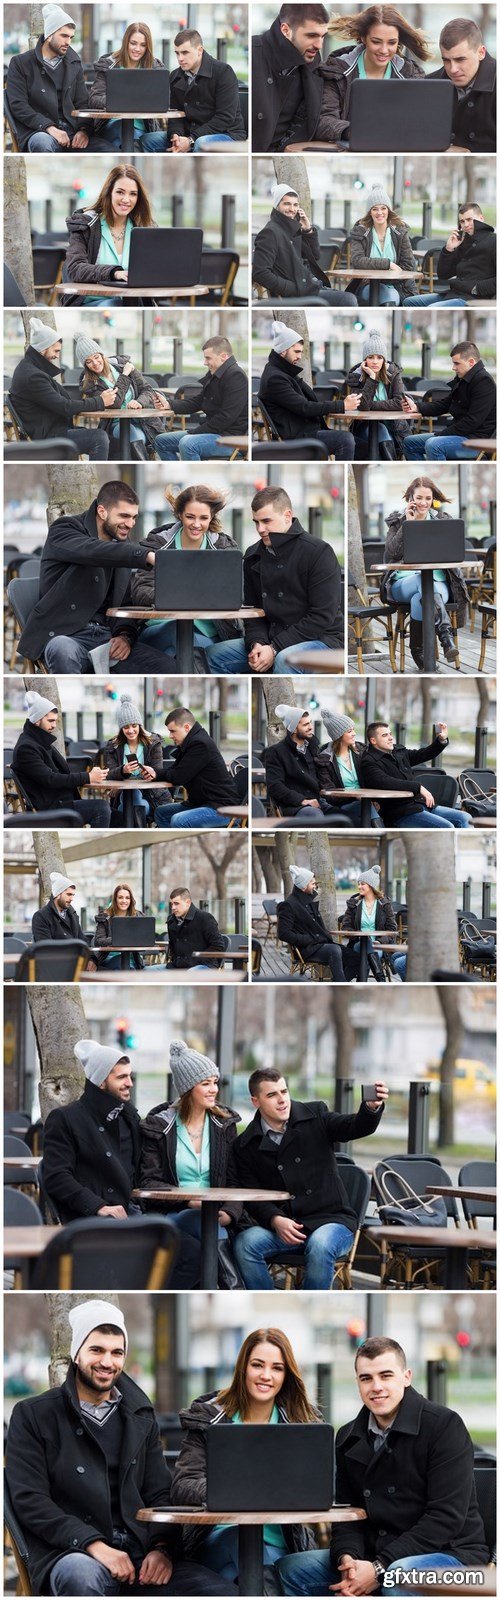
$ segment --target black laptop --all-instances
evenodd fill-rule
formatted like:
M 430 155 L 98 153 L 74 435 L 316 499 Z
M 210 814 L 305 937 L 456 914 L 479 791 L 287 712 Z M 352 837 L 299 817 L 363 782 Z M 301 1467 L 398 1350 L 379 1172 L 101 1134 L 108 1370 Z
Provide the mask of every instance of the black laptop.
M 187 610 L 194 612 L 225 609 L 230 610 L 239 610 L 243 602 L 243 559 L 239 550 L 224 550 L 217 552 L 208 550 L 188 551 L 171 549 L 157 552 L 155 562 L 155 609 L 175 612 Z
M 155 916 L 141 915 L 136 917 L 122 916 L 112 916 L 111 924 L 112 945 L 126 949 L 137 949 L 155 946 Z
M 203 230 L 198 228 L 140 228 L 134 227 L 131 235 L 127 287 L 147 288 L 167 290 L 198 285 L 200 281 L 203 238 Z
M 107 71 L 105 77 L 106 111 L 119 114 L 136 112 L 145 118 L 155 115 L 163 115 L 168 111 L 170 102 L 170 76 L 168 68 L 145 70 L 123 69 Z
M 465 560 L 465 524 L 463 519 L 442 519 L 422 522 L 406 521 L 403 525 L 403 563 L 434 563 L 436 567 L 447 566 Z
M 447 150 L 451 143 L 454 85 L 448 80 L 431 81 L 424 79 L 354 80 L 351 89 L 349 108 L 349 147 L 352 151 L 367 152 L 438 152 Z
M 327 1510 L 332 1506 L 334 1485 L 334 1429 L 328 1424 L 313 1424 L 213 1426 L 206 1433 L 207 1457 L 207 1507 L 209 1511 L 246 1512 Z

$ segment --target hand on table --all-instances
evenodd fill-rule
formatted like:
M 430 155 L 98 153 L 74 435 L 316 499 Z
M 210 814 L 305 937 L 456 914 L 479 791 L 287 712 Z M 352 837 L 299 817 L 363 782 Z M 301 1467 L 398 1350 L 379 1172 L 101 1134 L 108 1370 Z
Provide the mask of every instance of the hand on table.
M 113 281 L 122 281 L 126 283 L 128 280 L 128 272 L 122 269 L 119 269 L 114 273 L 114 277 Z
M 307 1237 L 304 1229 L 302 1225 L 290 1218 L 277 1215 L 272 1220 L 271 1226 L 285 1245 L 292 1245 L 304 1243 Z
M 138 1576 L 139 1583 L 146 1585 L 168 1585 L 173 1569 L 173 1563 L 169 1556 L 162 1550 L 152 1550 L 146 1556 L 141 1565 Z
M 145 778 L 150 781 L 155 780 L 156 776 L 155 769 L 149 766 L 145 765 L 142 768 L 141 776 Z
M 116 1220 L 127 1220 L 127 1213 L 123 1206 L 119 1205 L 113 1206 L 107 1206 L 103 1205 L 98 1211 L 96 1215 L 101 1216 L 114 1218 Z
M 127 410 L 141 410 L 142 408 L 140 403 L 136 398 L 127 403 Z
M 154 391 L 153 396 L 153 402 L 155 409 L 166 412 L 171 413 L 172 409 L 166 397 L 159 391 Z
M 97 968 L 96 963 L 92 961 L 88 961 L 86 967 L 86 972 L 96 972 Z
M 86 1553 L 106 1567 L 109 1571 L 119 1582 L 132 1584 L 135 1580 L 135 1570 L 131 1560 L 126 1552 L 114 1549 L 101 1540 L 97 1540 L 86 1546 Z
M 350 394 L 344 398 L 344 409 L 347 413 L 356 411 L 361 406 L 361 394 Z
M 403 269 L 395 262 L 390 261 L 390 272 L 394 275 L 399 277 L 403 276 Z
M 96 785 L 104 784 L 106 777 L 108 776 L 109 768 L 103 769 L 99 767 L 94 767 L 90 769 L 88 776 L 89 784 Z
M 425 804 L 428 809 L 433 809 L 435 805 L 435 801 L 434 797 L 430 791 L 429 791 L 422 785 L 420 788 L 420 794 L 424 800 Z
M 117 635 L 110 641 L 110 648 L 109 652 L 111 660 L 126 660 L 130 654 L 131 650 L 131 644 L 129 640 L 123 636 Z
M 402 399 L 402 407 L 405 412 L 413 414 L 419 414 L 419 409 L 414 400 L 405 392 Z

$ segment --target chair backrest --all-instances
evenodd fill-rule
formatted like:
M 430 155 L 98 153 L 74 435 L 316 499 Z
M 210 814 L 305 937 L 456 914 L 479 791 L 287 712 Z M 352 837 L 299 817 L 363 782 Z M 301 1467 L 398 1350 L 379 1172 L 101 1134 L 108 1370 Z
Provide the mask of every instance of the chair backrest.
M 269 412 L 258 395 L 258 402 L 263 420 L 267 428 L 270 440 L 279 441 L 279 434 L 276 426 Z M 258 448 L 258 446 L 254 446 L 254 450 Z
M 352 1162 L 342 1163 L 341 1181 L 347 1193 L 350 1204 L 355 1212 L 358 1228 L 362 1226 L 370 1199 L 371 1189 L 371 1176 Z
M 4 1191 L 4 1223 L 6 1227 L 29 1226 L 40 1226 L 43 1220 L 40 1210 L 33 1199 L 15 1187 L 5 1186 Z
M 61 268 L 66 256 L 67 248 L 67 240 L 63 246 L 56 244 L 40 246 L 35 244 L 32 248 L 34 277 L 35 287 L 53 287 L 59 279 Z
M 12 1128 L 18 1129 L 24 1127 L 27 1134 L 30 1126 L 30 1118 L 28 1114 L 22 1111 L 6 1111 L 4 1114 L 4 1138 L 11 1133 Z
M 9 603 L 21 628 L 24 629 L 39 597 L 39 577 L 25 579 L 21 576 L 9 582 L 7 593 Z
M 237 757 L 231 762 L 230 771 L 236 786 L 238 799 L 241 803 L 245 803 L 248 799 L 249 777 L 248 764 L 245 766 L 241 758 Z
M 21 420 L 14 403 L 9 392 L 4 395 L 4 406 L 6 413 L 10 414 L 11 421 L 15 430 L 15 443 L 27 441 L 28 437 L 25 426 Z
M 226 947 L 229 951 L 240 952 L 240 951 L 247 952 L 248 950 L 248 936 L 244 934 L 235 933 L 233 934 L 226 935 L 227 941 L 228 941 Z
M 22 954 L 27 946 L 27 942 L 20 938 L 11 934 L 4 934 L 4 955 L 9 954 Z
M 37 1179 L 40 1205 L 44 1222 L 51 1225 L 56 1225 L 61 1224 L 61 1218 L 55 1202 L 49 1197 L 45 1186 L 44 1165 L 43 1158 L 41 1158 L 37 1170 Z
M 26 1538 L 15 1514 L 9 1491 L 7 1471 L 4 1472 L 4 1523 L 12 1549 L 19 1579 L 18 1593 L 22 1595 L 32 1595 L 32 1590 L 27 1563 L 28 1557 Z
M 455 806 L 459 793 L 458 782 L 454 777 L 437 769 L 422 766 L 413 769 L 413 773 L 422 776 L 424 785 L 431 792 L 434 797 L 436 804 L 451 807 Z
M 328 450 L 318 439 L 307 438 L 302 440 L 298 439 L 291 441 L 269 442 L 265 444 L 253 443 L 252 448 L 252 459 L 275 461 L 285 460 L 310 461 L 319 460 L 328 460 Z
M 240 264 L 240 258 L 239 253 L 232 249 L 210 249 L 206 247 L 202 249 L 201 256 L 200 282 L 214 289 L 221 290 L 223 300 L 226 300 L 229 295 Z
M 266 810 L 265 806 L 260 798 L 253 796 L 251 803 L 251 811 L 252 817 L 266 817 Z
M 23 581 L 35 578 L 39 581 L 41 565 L 41 558 L 33 556 L 22 563 L 22 573 Z
M 27 303 L 12 272 L 6 263 L 4 263 L 4 305 L 6 308 L 25 307 Z
M 276 915 L 277 906 L 277 902 L 276 898 L 265 897 L 262 902 L 264 910 L 269 917 L 272 917 Z
M 496 1187 L 497 1175 L 496 1161 L 490 1160 L 471 1160 L 462 1166 L 458 1175 L 458 1183 L 460 1187 Z M 474 1199 L 461 1197 L 461 1204 L 468 1224 L 476 1217 L 496 1217 L 496 1198 L 492 1201 Z
M 490 1560 L 494 1557 L 496 1550 L 496 1465 L 483 1465 L 476 1459 L 474 1463 L 474 1480 L 476 1491 L 479 1511 L 482 1519 Z
M 460 779 L 470 779 L 476 782 L 485 793 L 489 794 L 496 790 L 497 784 L 497 776 L 495 771 L 491 769 L 469 767 L 462 770 L 460 774 Z
M 29 1157 L 31 1154 L 30 1148 L 26 1141 L 19 1137 L 11 1134 L 4 1134 L 4 1146 L 3 1150 L 4 1156 L 17 1156 L 21 1159 L 23 1157 Z
M 256 975 L 260 973 L 262 962 L 262 946 L 260 941 L 254 936 L 252 936 L 251 944 L 252 958 L 252 973 Z
M 35 461 L 40 460 L 59 461 L 80 459 L 77 446 L 73 440 L 61 436 L 45 440 L 36 441 L 24 439 L 5 443 L 4 448 L 5 459 L 19 461 L 26 460 Z
M 408 1159 L 406 1156 L 397 1158 L 391 1157 L 377 1164 L 372 1175 L 379 1200 L 383 1203 L 387 1203 L 381 1184 L 381 1173 L 389 1168 L 404 1178 L 418 1196 L 425 1197 L 426 1186 L 437 1181 L 435 1164 L 424 1157 Z M 457 1202 L 454 1196 L 444 1197 L 447 1215 L 458 1223 L 459 1217 Z M 402 1198 L 402 1191 L 399 1183 L 388 1175 L 388 1186 L 397 1201 Z M 452 1185 L 452 1179 L 442 1166 L 439 1175 L 439 1185 Z
M 78 981 L 88 957 L 89 949 L 85 941 L 79 939 L 57 940 L 47 939 L 28 946 L 21 957 L 17 969 L 18 981 L 41 982 L 71 982 Z
M 43 826 L 54 828 L 82 828 L 82 818 L 77 811 L 66 808 L 37 811 L 36 816 L 38 829 Z M 34 809 L 27 802 L 22 813 L 4 816 L 4 827 L 10 830 L 26 828 L 25 811 Z M 18 779 L 13 776 L 13 780 L 20 798 L 26 798 Z
M 88 1291 L 93 1289 L 132 1290 L 161 1290 L 168 1286 L 179 1245 L 179 1233 L 166 1219 L 143 1217 L 127 1218 L 124 1222 L 106 1218 L 81 1219 L 60 1229 L 37 1260 L 33 1275 L 33 1289 L 70 1289 Z

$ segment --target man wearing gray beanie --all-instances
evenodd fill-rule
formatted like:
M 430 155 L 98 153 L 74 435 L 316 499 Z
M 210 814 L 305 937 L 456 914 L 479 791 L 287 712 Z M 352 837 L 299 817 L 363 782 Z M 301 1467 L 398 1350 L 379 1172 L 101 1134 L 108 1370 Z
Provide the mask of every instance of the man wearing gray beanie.
M 277 925 L 278 937 L 294 951 L 298 950 L 305 964 L 323 965 L 329 968 L 331 981 L 344 982 L 344 974 L 341 949 L 332 932 L 327 928 L 320 911 L 317 894 L 317 884 L 312 868 L 290 865 L 290 871 L 293 887 L 290 895 L 277 905 Z
M 28 714 L 13 751 L 11 765 L 34 812 L 67 808 L 78 813 L 84 823 L 96 828 L 109 826 L 111 813 L 108 799 L 80 799 L 79 790 L 88 783 L 103 788 L 107 774 L 104 769 L 97 767 L 72 769 L 57 747 L 56 738 L 59 710 L 45 697 L 31 690 L 26 693 L 25 706 Z
M 88 110 L 89 98 L 80 57 L 71 46 L 76 27 L 75 20 L 58 4 L 50 3 L 42 6 L 43 32 L 38 39 L 35 48 L 12 56 L 7 74 L 7 105 L 15 125 L 18 148 L 23 152 L 103 151 L 109 148 L 92 121 L 79 124 L 73 117 L 74 110 Z
M 74 1055 L 85 1076 L 85 1087 L 79 1098 L 50 1112 L 45 1125 L 44 1150 L 44 1181 L 47 1194 L 62 1222 L 67 1224 L 79 1217 L 103 1216 L 122 1220 L 139 1209 L 131 1200 L 139 1163 L 139 1114 L 131 1102 L 132 1077 L 130 1060 L 120 1043 L 105 1045 L 90 1039 L 80 1039 L 74 1047 Z
M 189 1596 L 234 1594 L 235 1590 L 220 1575 L 184 1557 L 180 1531 L 136 1520 L 139 1506 L 160 1507 L 171 1501 L 171 1475 L 167 1468 L 154 1410 L 146 1393 L 124 1371 L 129 1344 L 123 1311 L 112 1302 L 88 1296 L 67 1313 L 71 1332 L 69 1365 L 62 1385 L 15 1405 L 8 1429 L 6 1476 L 11 1498 L 25 1537 L 32 1594 L 74 1596 L 146 1595 Z
M 266 772 L 268 798 L 281 815 L 298 818 L 305 827 L 324 826 L 335 817 L 338 809 L 322 792 L 323 784 L 318 765 L 320 747 L 309 710 L 280 703 L 275 707 L 275 714 L 281 718 L 286 729 L 285 737 L 266 749 L 263 756 Z
M 77 415 L 91 411 L 102 410 L 114 404 L 114 390 L 107 390 L 102 396 L 75 400 L 69 395 L 60 381 L 63 370 L 59 360 L 63 342 L 55 330 L 38 317 L 31 316 L 29 326 L 29 343 L 22 358 L 15 368 L 10 387 L 10 397 L 28 438 L 36 441 L 64 437 L 75 445 L 79 456 L 87 456 L 91 459 L 107 460 L 110 444 L 107 435 L 99 426 L 77 427 L 73 425 Z
M 272 208 L 269 220 L 256 236 L 253 266 L 253 282 L 266 289 L 269 299 L 284 300 L 296 305 L 357 305 L 354 293 L 332 289 L 327 275 L 321 267 L 319 233 L 301 206 L 297 192 L 284 183 L 275 185 L 271 193 Z
M 79 940 L 83 948 L 80 954 L 85 956 L 85 971 L 97 971 L 95 961 L 86 958 L 86 954 L 91 936 L 86 936 L 82 928 L 77 914 L 72 905 L 76 890 L 75 884 L 62 873 L 55 871 L 50 872 L 51 893 L 48 902 L 32 916 L 32 935 L 34 943 L 49 940 L 63 941 L 68 940 Z
M 272 326 L 272 348 L 260 379 L 258 395 L 270 417 L 279 439 L 286 440 L 315 438 L 324 446 L 330 458 L 336 460 L 352 460 L 354 452 L 354 439 L 349 431 L 334 429 L 327 426 L 325 413 L 351 416 L 360 407 L 360 395 L 350 394 L 342 398 L 332 392 L 330 399 L 325 402 L 324 391 L 321 399 L 317 399 L 314 389 L 302 378 L 303 339 L 283 322 L 274 319 Z

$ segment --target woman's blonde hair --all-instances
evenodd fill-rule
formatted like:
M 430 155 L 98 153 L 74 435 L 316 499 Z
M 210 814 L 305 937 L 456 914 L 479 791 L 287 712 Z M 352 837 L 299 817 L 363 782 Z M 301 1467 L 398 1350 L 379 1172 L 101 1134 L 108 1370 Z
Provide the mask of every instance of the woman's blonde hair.
M 407 49 L 421 61 L 428 60 L 431 50 L 422 30 L 414 28 L 393 5 L 374 5 L 353 14 L 332 18 L 328 31 L 330 35 L 356 40 L 364 45 L 368 34 L 377 25 L 393 26 L 397 29 L 399 44 Z
M 183 511 L 188 504 L 195 502 L 207 505 L 211 512 L 211 518 L 209 526 L 209 532 L 222 532 L 222 524 L 219 519 L 219 514 L 226 504 L 227 496 L 224 491 L 201 484 L 197 484 L 188 487 L 180 492 L 176 491 L 175 485 L 168 485 L 165 491 L 165 498 L 171 506 L 177 518 L 181 521 Z
M 318 1421 L 318 1410 L 311 1404 L 290 1342 L 286 1334 L 281 1330 L 272 1327 L 257 1329 L 246 1337 L 238 1354 L 232 1379 L 229 1385 L 218 1393 L 217 1400 L 231 1419 L 238 1411 L 243 1420 L 248 1413 L 249 1405 L 246 1384 L 246 1370 L 251 1355 L 257 1344 L 265 1342 L 276 1346 L 282 1354 L 285 1365 L 285 1374 L 279 1397 L 290 1423 L 305 1423 Z
M 153 68 L 155 58 L 151 31 L 147 23 L 142 22 L 128 24 L 124 35 L 121 46 L 113 55 L 117 66 L 123 68 L 130 68 L 131 64 L 129 53 L 129 44 L 133 33 L 141 33 L 145 40 L 146 48 L 144 56 L 138 64 L 139 68 L 147 70 Z
M 135 167 L 127 163 L 123 162 L 115 165 L 110 171 L 94 204 L 94 209 L 102 216 L 109 226 L 113 222 L 112 199 L 112 194 L 115 184 L 123 177 L 135 182 L 138 192 L 136 203 L 130 219 L 136 227 L 150 227 L 154 225 L 148 194 L 142 179 Z

